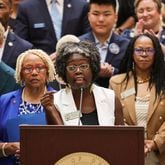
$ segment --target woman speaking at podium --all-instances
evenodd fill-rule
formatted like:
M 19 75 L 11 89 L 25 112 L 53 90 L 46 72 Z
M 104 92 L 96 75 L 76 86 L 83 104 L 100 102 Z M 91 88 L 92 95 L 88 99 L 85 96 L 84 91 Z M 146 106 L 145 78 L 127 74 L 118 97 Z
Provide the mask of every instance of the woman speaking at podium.
M 66 84 L 66 88 L 62 89 L 56 93 L 51 92 L 47 92 L 41 99 L 41 103 L 46 111 L 46 115 L 48 124 L 75 125 L 101 125 L 105 126 L 122 125 L 123 121 L 122 107 L 119 100 L 116 98 L 113 90 L 97 86 L 94 82 L 98 75 L 100 70 L 100 58 L 99 53 L 96 47 L 91 43 L 86 41 L 82 41 L 77 43 L 70 42 L 62 44 L 57 53 L 58 55 L 56 59 L 56 72 L 62 79 Z

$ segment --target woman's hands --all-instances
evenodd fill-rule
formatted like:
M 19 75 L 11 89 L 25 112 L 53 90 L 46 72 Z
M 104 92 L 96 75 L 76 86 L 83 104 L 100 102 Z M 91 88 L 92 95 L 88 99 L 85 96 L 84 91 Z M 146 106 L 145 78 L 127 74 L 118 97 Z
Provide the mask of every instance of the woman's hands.
M 155 144 L 154 140 L 145 140 L 144 143 L 144 152 L 146 156 L 147 154 L 148 153 L 152 151 L 154 151 L 158 149 L 156 143 Z
M 55 91 L 49 91 L 43 95 L 41 99 L 41 103 L 45 110 L 48 111 L 52 111 L 52 110 L 54 106 L 54 98 L 53 93 L 54 95 Z
M 114 69 L 113 71 L 114 67 L 110 64 L 109 65 L 106 61 L 106 63 L 102 63 L 101 66 L 101 67 L 99 75 L 101 77 L 108 77 L 112 76 Z
M 63 121 L 59 112 L 56 108 L 54 104 L 54 95 L 52 95 L 56 92 L 54 91 L 50 91 L 46 93 L 45 93 L 41 99 L 41 103 L 45 110 L 47 121 L 48 124 L 63 125 Z
M 4 152 L 6 156 L 14 155 L 18 158 L 19 158 L 20 148 L 20 143 L 18 142 L 8 142 L 10 143 L 6 143 L 3 149 Z M 3 142 L 2 145 L 0 146 L 3 146 Z M 4 156 L 3 154 L 2 156 Z

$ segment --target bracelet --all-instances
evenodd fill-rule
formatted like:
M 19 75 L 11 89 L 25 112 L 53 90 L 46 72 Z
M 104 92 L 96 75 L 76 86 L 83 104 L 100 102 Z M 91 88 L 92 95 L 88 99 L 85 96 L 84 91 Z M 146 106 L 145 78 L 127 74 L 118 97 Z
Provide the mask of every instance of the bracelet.
M 6 155 L 4 148 L 5 150 L 5 146 L 9 143 L 4 143 L 2 146 L 2 154 L 4 157 L 8 157 L 7 153 Z

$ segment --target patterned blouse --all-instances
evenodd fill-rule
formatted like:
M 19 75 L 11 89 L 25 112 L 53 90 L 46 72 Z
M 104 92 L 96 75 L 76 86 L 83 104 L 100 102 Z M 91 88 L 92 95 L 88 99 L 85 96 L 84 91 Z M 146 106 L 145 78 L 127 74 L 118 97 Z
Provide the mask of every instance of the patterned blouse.
M 26 102 L 22 100 L 22 103 L 20 104 L 18 114 L 19 116 L 28 114 L 32 114 L 39 113 L 43 112 L 43 106 L 40 104 L 34 104 Z

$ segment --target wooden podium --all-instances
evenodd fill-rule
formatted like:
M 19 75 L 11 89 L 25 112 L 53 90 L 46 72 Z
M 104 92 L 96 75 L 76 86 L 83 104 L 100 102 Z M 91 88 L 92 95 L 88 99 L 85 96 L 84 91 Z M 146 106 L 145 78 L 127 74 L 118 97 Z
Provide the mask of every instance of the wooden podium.
M 143 127 L 137 127 L 117 126 L 113 127 L 91 126 L 25 126 L 21 125 L 20 128 L 21 137 L 20 146 L 21 157 L 20 160 L 22 165 L 86 165 L 105 165 L 104 160 L 110 165 L 144 165 L 144 131 Z

